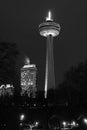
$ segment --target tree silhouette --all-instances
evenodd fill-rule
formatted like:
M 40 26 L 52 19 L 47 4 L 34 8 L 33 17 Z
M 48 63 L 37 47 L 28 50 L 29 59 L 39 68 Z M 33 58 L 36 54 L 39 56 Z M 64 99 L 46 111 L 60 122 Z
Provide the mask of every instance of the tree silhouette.
M 17 80 L 19 80 L 17 72 L 17 67 L 16 69 L 17 65 L 17 61 L 19 53 L 19 51 L 17 47 L 16 43 L 1 42 L 0 45 L 0 85 L 3 84 L 13 84 L 15 88 L 16 88 L 19 81 Z
M 87 104 L 87 61 L 79 64 L 77 65 L 79 66 L 71 67 L 70 70 L 65 73 L 64 78 L 64 82 L 59 85 L 59 88 L 60 90 L 65 92 L 65 96 L 67 99 L 69 103 L 69 104 L 74 105 L 78 105 Z

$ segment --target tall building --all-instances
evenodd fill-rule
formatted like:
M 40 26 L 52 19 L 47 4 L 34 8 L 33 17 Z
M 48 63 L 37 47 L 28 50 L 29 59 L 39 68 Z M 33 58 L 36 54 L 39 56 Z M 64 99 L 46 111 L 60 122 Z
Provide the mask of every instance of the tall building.
M 36 70 L 37 72 L 36 65 L 34 64 L 30 64 L 30 61 L 27 57 L 25 60 L 25 64 L 24 65 L 21 69 L 21 95 L 28 95 L 28 97 L 30 97 L 35 98 L 36 96 L 36 89 L 37 91 L 36 84 Z
M 47 90 L 50 89 L 55 89 L 55 78 L 54 69 L 54 65 L 53 50 L 53 37 L 55 37 L 59 35 L 60 29 L 60 25 L 54 22 L 52 18 L 51 17 L 51 12 L 49 11 L 48 13 L 48 17 L 47 17 L 45 22 L 41 23 L 39 26 L 40 35 L 46 37 L 47 41 L 47 45 L 46 56 L 46 63 L 45 78 L 45 98 L 47 98 Z

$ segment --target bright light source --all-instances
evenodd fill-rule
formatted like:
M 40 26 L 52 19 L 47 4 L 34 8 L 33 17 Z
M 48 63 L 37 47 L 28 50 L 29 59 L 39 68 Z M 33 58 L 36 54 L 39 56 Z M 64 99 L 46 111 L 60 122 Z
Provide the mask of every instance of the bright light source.
M 64 120 L 62 123 L 64 127 L 67 125 L 67 124 Z
M 87 118 L 84 118 L 83 121 L 87 126 Z
M 49 11 L 48 14 L 47 18 L 46 16 L 46 21 L 53 21 L 51 11 Z
M 74 121 L 72 121 L 71 124 L 72 126 L 76 126 L 76 122 Z
M 37 120 L 35 123 L 35 126 L 38 126 L 39 122 Z
M 73 121 L 72 121 L 70 125 L 71 125 L 71 128 L 76 127 L 80 126 L 79 125 L 77 122 Z
M 20 120 L 23 121 L 25 117 L 25 115 L 23 114 L 20 115 Z

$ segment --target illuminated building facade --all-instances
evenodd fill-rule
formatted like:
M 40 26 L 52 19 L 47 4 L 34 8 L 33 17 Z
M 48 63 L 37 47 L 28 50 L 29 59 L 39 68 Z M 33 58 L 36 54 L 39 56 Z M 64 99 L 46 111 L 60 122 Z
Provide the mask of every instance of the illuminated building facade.
M 53 50 L 53 37 L 55 37 L 59 35 L 60 29 L 60 25 L 54 22 L 52 18 L 51 17 L 51 13 L 49 10 L 48 17 L 45 19 L 47 20 L 39 25 L 39 29 L 40 35 L 46 37 L 47 39 L 47 43 L 46 58 L 46 63 L 45 78 L 45 98 L 47 98 L 47 90 L 50 89 L 55 89 L 55 78 L 54 69 L 54 65 Z
M 6 95 L 11 96 L 14 94 L 14 89 L 13 85 L 9 84 L 4 85 L 3 83 L 0 87 L 0 96 L 8 96 Z
M 26 58 L 25 63 L 25 64 L 21 69 L 21 95 L 28 95 L 28 97 L 30 97 L 35 98 L 36 96 L 36 89 L 37 91 L 36 86 L 36 70 L 37 72 L 36 65 L 34 64 L 30 64 L 30 62 L 28 58 Z

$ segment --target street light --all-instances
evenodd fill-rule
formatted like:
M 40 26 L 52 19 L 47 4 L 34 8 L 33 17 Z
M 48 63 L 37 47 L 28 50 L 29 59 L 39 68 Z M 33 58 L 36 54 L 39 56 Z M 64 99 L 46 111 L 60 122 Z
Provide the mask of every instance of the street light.
M 23 114 L 21 114 L 20 117 L 20 121 L 23 121 L 25 119 L 25 115 Z

